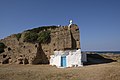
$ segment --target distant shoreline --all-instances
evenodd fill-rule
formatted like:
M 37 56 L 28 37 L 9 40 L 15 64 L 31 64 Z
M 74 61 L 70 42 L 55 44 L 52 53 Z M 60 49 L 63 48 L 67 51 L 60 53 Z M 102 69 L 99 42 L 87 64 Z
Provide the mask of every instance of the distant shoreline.
M 114 54 L 120 54 L 120 51 L 82 51 L 82 53 L 96 53 L 100 54 L 98 53 L 103 54 L 109 54 L 107 53 Z

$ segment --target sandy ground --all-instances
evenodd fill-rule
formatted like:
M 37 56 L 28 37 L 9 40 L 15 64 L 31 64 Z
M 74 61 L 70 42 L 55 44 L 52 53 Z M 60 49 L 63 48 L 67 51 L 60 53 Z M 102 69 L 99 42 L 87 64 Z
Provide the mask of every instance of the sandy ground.
M 0 65 L 0 80 L 120 80 L 120 63 L 116 62 L 112 62 L 114 63 L 100 64 L 94 65 L 90 65 L 82 67 L 76 68 L 58 68 L 48 65 L 14 65 L 12 64 Z

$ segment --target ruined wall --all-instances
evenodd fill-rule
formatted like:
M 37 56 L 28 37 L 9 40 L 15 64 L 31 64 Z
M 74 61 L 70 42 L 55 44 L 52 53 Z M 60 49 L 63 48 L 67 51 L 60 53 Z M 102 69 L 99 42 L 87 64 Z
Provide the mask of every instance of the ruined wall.
M 52 55 L 54 51 L 65 50 L 76 49 L 80 49 L 80 35 L 79 28 L 76 24 L 72 24 L 69 30 L 68 26 L 59 26 L 59 27 L 54 29 L 50 29 L 51 33 L 50 34 L 50 43 L 46 44 L 34 43 L 28 43 L 23 41 L 22 37 L 24 36 L 24 32 L 23 31 L 22 36 L 20 40 L 18 41 L 16 37 L 14 36 L 16 35 L 12 35 L 8 37 L 1 40 L 0 41 L 1 42 L 3 42 L 7 47 L 4 52 L 0 54 L 0 63 L 4 64 L 5 63 L 10 63 L 25 64 L 29 63 L 30 64 L 40 64 L 49 63 L 50 55 Z

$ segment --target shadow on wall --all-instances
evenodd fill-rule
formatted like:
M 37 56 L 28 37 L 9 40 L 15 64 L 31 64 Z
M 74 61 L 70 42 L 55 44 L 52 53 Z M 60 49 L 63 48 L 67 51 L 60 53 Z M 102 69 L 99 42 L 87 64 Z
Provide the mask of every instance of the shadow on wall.
M 43 50 L 41 44 L 39 44 L 39 47 L 38 45 L 36 56 L 32 62 L 32 64 L 49 64 L 49 60 L 48 60 L 47 56 Z
M 102 56 L 98 54 L 87 54 L 87 62 L 83 64 L 85 65 L 89 65 L 98 64 L 102 64 L 107 63 L 116 62 L 116 60 L 112 60 L 112 59 L 105 58 Z
M 76 41 L 73 36 L 72 32 L 70 31 L 72 44 L 72 49 L 76 49 L 77 45 L 76 46 Z

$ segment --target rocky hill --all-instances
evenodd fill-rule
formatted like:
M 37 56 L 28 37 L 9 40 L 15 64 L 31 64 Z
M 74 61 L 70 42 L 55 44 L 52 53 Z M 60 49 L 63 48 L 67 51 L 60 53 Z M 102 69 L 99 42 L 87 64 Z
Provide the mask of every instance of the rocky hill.
M 80 47 L 80 37 L 79 28 L 76 24 L 72 24 L 70 27 L 66 26 L 44 26 L 28 30 L 25 31 L 21 33 L 11 35 L 5 38 L 0 40 L 0 43 L 4 44 L 5 46 L 6 47 L 2 48 L 3 50 L 4 51 L 0 52 L 0 64 L 15 64 L 13 63 L 20 64 L 44 64 L 49 63 L 50 55 L 51 55 L 55 52 L 53 51 L 72 49 L 79 49 Z M 1 50 L 1 46 L 0 48 Z

